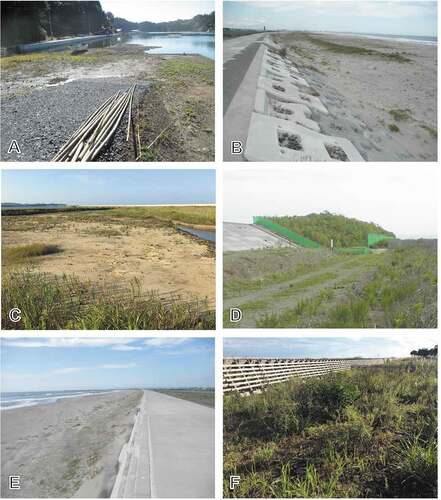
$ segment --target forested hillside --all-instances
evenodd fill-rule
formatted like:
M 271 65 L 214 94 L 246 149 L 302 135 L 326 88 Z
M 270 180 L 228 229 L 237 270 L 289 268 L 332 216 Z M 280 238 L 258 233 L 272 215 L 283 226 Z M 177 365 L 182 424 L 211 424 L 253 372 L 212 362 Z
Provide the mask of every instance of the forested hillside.
M 6 1 L 1 3 L 1 46 L 6 47 L 23 43 L 29 43 L 41 41 L 51 37 L 57 37 L 97 32 L 108 22 L 106 13 L 102 10 L 100 1 Z
M 353 218 L 349 218 L 342 215 L 334 214 L 326 212 L 301 216 L 265 217 L 278 224 L 303 236 L 319 243 L 324 246 L 329 246 L 332 238 L 336 247 L 367 246 L 367 233 L 378 233 L 390 236 L 395 237 L 393 233 L 372 222 L 366 222 Z
M 113 27 L 122 29 L 124 31 L 138 30 L 148 32 L 164 32 L 187 31 L 202 32 L 213 31 L 215 27 L 215 13 L 213 12 L 209 14 L 199 15 L 187 20 L 180 20 L 165 22 L 155 23 L 147 21 L 137 23 L 128 21 L 122 18 L 113 18 Z

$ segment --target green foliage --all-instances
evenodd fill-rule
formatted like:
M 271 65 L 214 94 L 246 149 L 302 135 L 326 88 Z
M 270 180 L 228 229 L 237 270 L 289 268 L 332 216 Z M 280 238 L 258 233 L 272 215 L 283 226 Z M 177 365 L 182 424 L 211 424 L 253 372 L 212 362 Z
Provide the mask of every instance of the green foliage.
M 29 245 L 11 246 L 4 247 L 2 251 L 2 265 L 8 265 L 23 264 L 29 262 L 32 258 L 59 253 L 63 250 L 58 245 L 50 244 L 27 244 Z
M 350 247 L 363 246 L 367 245 L 367 235 L 370 233 L 380 233 L 394 237 L 393 233 L 385 230 L 378 225 L 372 222 L 365 222 L 360 220 L 326 212 L 318 213 L 314 213 L 304 216 L 265 217 L 268 219 L 307 238 L 317 242 L 324 246 L 329 247 L 331 239 L 334 239 L 334 247 Z
M 97 288 L 88 283 L 83 283 L 73 276 L 51 277 L 45 274 L 27 270 L 5 274 L 2 281 L 2 326 L 6 329 L 58 330 L 67 329 L 108 330 L 205 329 L 213 329 L 215 325 L 214 311 L 208 311 L 205 302 L 183 300 L 181 297 L 171 297 L 166 303 L 155 293 L 143 294 L 137 283 L 133 283 L 130 290 L 112 290 L 112 288 Z M 18 307 L 22 313 L 21 322 L 14 323 L 9 320 L 8 313 L 11 309 Z
M 395 121 L 408 121 L 411 117 L 411 110 L 407 108 L 405 109 L 393 109 L 389 111 L 389 113 Z
M 400 132 L 400 131 L 399 127 L 395 124 L 389 124 L 388 127 L 390 131 L 396 133 Z
M 214 85 L 214 61 L 202 59 L 198 57 L 189 56 L 187 57 L 183 57 L 168 59 L 160 64 L 158 75 L 177 86 L 189 86 L 193 85 L 196 79 L 199 83 L 203 82 L 210 85 Z
M 387 497 L 437 497 L 437 366 L 433 360 L 389 362 L 382 366 L 356 369 L 311 379 L 294 379 L 271 387 L 263 393 L 244 397 L 235 394 L 224 396 L 224 493 L 226 497 L 284 498 L 337 497 L 370 498 Z M 228 487 L 229 474 L 241 475 L 240 485 L 232 492 Z

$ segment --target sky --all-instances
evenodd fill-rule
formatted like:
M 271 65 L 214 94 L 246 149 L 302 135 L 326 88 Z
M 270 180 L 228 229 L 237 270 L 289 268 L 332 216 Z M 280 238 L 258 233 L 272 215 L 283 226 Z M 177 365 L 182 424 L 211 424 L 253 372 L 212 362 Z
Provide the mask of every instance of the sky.
M 367 334 L 352 334 L 336 337 L 268 338 L 224 338 L 224 357 L 289 357 L 300 358 L 307 357 L 316 358 L 377 357 L 407 357 L 412 350 L 422 348 L 431 348 L 438 344 L 438 335 L 425 333 L 409 334 L 400 332 L 399 334 L 391 334 L 387 336 L 371 337 Z
M 166 0 L 101 0 L 102 9 L 106 12 L 111 12 L 116 17 L 120 17 L 133 22 L 140 22 L 147 21 L 154 22 L 173 21 L 179 19 L 190 19 L 199 14 L 208 14 L 215 10 L 214 1 L 182 0 L 176 0 L 172 1 Z
M 57 338 L 14 338 L 1 340 L 1 392 L 15 392 L 61 390 L 112 389 L 139 388 L 157 388 L 214 387 L 214 338 L 144 338 L 140 339 L 120 338 Z
M 436 196 L 437 176 L 437 167 L 421 165 L 408 165 L 402 164 L 398 167 L 370 164 L 366 166 L 340 165 L 335 166 L 327 164 L 322 166 L 286 166 L 238 167 L 224 166 L 223 186 L 224 200 L 223 220 L 229 222 L 252 223 L 253 215 L 271 216 L 302 215 L 327 211 L 369 222 L 375 222 L 385 229 L 394 232 L 398 238 L 435 238 L 437 234 L 437 200 Z
M 263 29 L 277 29 L 319 31 L 328 31 L 402 35 L 436 36 L 437 30 L 437 9 L 435 1 L 426 1 L 380 0 L 376 1 L 364 0 L 343 0 L 339 1 L 325 0 L 290 0 L 286 1 L 248 1 L 236 2 L 224 1 L 224 27 Z
M 215 170 L 189 170 L 185 169 L 175 170 L 164 169 L 160 170 L 69 170 L 3 170 L 2 175 L 2 203 L 54 203 L 84 205 L 91 204 L 99 205 L 162 204 L 193 204 L 215 203 Z

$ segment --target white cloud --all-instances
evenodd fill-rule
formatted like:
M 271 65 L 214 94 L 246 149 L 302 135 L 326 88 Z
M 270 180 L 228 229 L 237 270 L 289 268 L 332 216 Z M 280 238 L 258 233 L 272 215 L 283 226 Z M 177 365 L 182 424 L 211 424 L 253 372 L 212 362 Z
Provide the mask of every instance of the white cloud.
M 127 345 L 123 345 L 117 344 L 119 345 L 116 345 L 111 348 L 112 350 L 121 351 L 135 351 L 142 350 L 142 347 L 131 346 Z
M 165 348 L 180 345 L 184 343 L 189 341 L 191 339 L 185 338 L 153 338 L 149 339 L 145 339 L 144 344 L 152 347 Z
M 2 343 L 6 346 L 26 348 L 60 348 L 83 347 L 100 347 L 124 345 L 134 342 L 137 339 L 123 338 L 47 338 L 42 339 L 3 339 Z
M 356 167 L 351 166 L 259 167 L 224 168 L 224 221 L 251 223 L 253 215 L 304 215 L 314 212 L 328 211 L 370 222 L 375 222 L 402 238 L 417 237 L 435 237 L 437 233 L 436 186 L 436 167 L 422 165 L 417 167 L 405 165 L 395 168 L 386 169 L 381 164 Z M 244 204 L 244 193 L 248 193 Z

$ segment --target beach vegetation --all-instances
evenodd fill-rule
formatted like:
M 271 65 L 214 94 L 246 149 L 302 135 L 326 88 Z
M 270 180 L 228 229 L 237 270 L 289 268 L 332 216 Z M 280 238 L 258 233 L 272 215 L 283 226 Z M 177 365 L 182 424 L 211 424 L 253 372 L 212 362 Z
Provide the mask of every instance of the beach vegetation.
M 395 133 L 399 133 L 400 131 L 399 127 L 395 124 L 389 124 L 388 127 L 390 131 Z
M 425 124 L 421 124 L 420 127 L 429 133 L 432 138 L 436 139 L 437 137 L 437 130 L 434 128 Z
M 33 258 L 50 255 L 62 252 L 62 248 L 58 245 L 50 244 L 35 243 L 33 244 L 21 245 L 4 247 L 2 251 L 2 265 L 13 265 L 29 263 Z
M 156 393 L 157 392 L 181 399 L 213 408 L 215 407 L 215 393 L 214 389 L 156 389 Z
M 204 300 L 190 300 L 174 294 L 164 297 L 155 292 L 143 293 L 137 281 L 131 281 L 130 288 L 120 289 L 109 286 L 98 286 L 88 282 L 83 282 L 74 276 L 53 276 L 28 269 L 6 273 L 2 280 L 2 326 L 6 329 L 59 330 L 67 329 L 108 330 L 174 330 L 215 329 L 215 314 Z M 19 305 L 22 313 L 21 321 L 15 323 L 11 322 L 7 312 Z
M 318 46 L 324 49 L 334 53 L 352 55 L 356 55 L 374 57 L 385 59 L 401 63 L 406 63 L 411 62 L 411 60 L 398 52 L 388 53 L 390 52 L 383 52 L 373 49 L 368 49 L 358 46 L 341 44 L 328 41 L 316 36 L 308 35 L 309 41 Z
M 242 397 L 236 393 L 224 395 L 224 496 L 242 498 L 323 498 L 327 497 L 376 498 L 437 498 L 437 364 L 434 358 L 417 360 L 388 361 L 382 366 L 356 368 L 315 378 L 302 379 L 296 378 L 268 387 L 263 393 Z M 229 487 L 229 475 L 240 475 L 239 485 L 232 491 Z
M 411 117 L 411 110 L 409 109 L 393 109 L 389 111 L 389 113 L 394 120 L 397 121 L 408 121 Z

